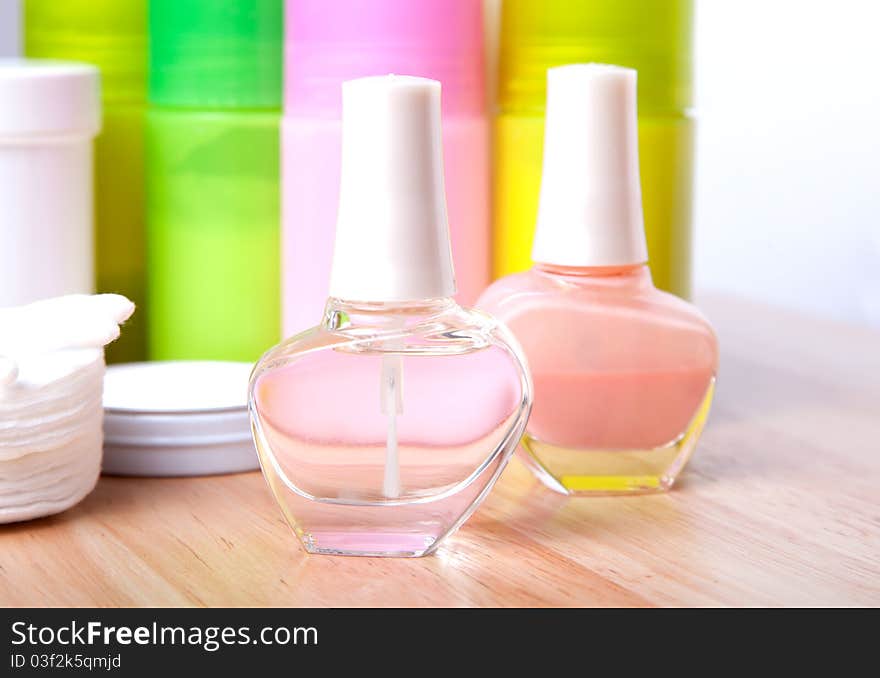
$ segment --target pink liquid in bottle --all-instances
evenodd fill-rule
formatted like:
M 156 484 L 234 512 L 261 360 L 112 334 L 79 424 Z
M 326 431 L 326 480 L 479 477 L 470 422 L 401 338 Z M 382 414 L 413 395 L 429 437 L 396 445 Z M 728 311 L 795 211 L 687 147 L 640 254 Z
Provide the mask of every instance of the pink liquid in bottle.
M 394 308 L 362 315 L 352 307 L 343 307 L 351 329 L 337 331 L 327 322 L 277 347 L 263 358 L 253 379 L 252 396 L 257 446 L 265 475 L 281 507 L 308 550 L 323 553 L 387 555 L 420 555 L 430 551 L 468 516 L 500 473 L 524 426 L 528 406 L 522 366 L 494 322 L 442 300 L 411 314 L 409 326 L 387 339 L 382 336 L 381 324 L 394 321 Z M 392 414 L 383 396 L 383 373 L 390 359 L 399 376 L 399 400 Z M 395 492 L 388 493 L 388 447 L 392 439 L 395 450 Z M 358 337 L 379 326 L 369 343 Z
M 503 320 L 518 338 L 528 358 L 535 389 L 535 401 L 523 445 L 526 461 L 554 488 L 570 493 L 597 492 L 608 493 L 657 490 L 670 486 L 692 452 L 709 410 L 717 364 L 717 344 L 712 328 L 693 306 L 653 287 L 647 267 L 639 266 L 610 271 L 562 270 L 539 266 L 530 271 L 505 278 L 491 286 L 478 304 Z

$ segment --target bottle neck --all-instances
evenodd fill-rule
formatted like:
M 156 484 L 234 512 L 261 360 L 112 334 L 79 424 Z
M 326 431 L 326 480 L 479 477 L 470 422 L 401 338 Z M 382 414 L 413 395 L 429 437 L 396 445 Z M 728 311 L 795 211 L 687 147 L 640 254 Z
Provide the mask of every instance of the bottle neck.
M 407 326 L 419 324 L 429 318 L 447 313 L 459 307 L 452 297 L 402 302 L 369 302 L 353 301 L 330 297 L 326 304 L 322 324 L 326 329 L 335 330 L 353 327 L 384 329 L 399 329 Z
M 564 266 L 542 263 L 534 263 L 534 269 L 538 274 L 576 284 L 597 284 L 610 287 L 636 287 L 653 286 L 650 270 L 646 263 L 607 267 L 586 267 Z

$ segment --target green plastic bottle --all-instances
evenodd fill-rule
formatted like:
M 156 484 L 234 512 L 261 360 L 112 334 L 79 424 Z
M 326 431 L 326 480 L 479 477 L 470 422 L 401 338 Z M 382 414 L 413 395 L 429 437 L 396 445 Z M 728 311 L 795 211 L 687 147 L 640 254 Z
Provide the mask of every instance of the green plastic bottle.
M 95 143 L 95 286 L 98 292 L 114 292 L 124 294 L 136 303 L 138 310 L 126 324 L 120 339 L 109 345 L 106 352 L 108 362 L 138 361 L 146 358 L 147 309 L 145 304 L 144 163 L 143 139 L 146 98 L 146 0 L 27 0 L 24 4 L 24 45 L 28 57 L 83 61 L 97 65 L 102 73 L 103 128 Z
M 279 129 L 281 100 L 282 0 L 151 0 L 149 12 L 149 96 L 147 152 L 148 251 L 149 255 L 148 296 L 150 311 L 149 358 L 254 361 L 280 338 L 279 205 Z
M 692 105 L 692 0 L 504 0 L 502 12 L 499 65 L 498 115 L 495 122 L 493 272 L 498 277 L 529 268 L 541 177 L 547 68 L 568 64 L 594 62 L 625 66 L 638 70 L 639 148 L 645 229 L 654 282 L 658 287 L 683 296 L 689 296 L 691 269 L 691 216 L 694 124 L 689 112 Z

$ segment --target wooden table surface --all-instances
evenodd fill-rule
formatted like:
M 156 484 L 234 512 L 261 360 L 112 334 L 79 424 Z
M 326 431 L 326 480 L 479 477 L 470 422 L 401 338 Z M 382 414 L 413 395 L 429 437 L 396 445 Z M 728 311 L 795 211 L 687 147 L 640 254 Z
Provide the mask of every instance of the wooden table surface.
M 669 495 L 571 500 L 545 491 L 514 459 L 480 511 L 434 555 L 419 560 L 307 556 L 286 526 L 259 473 L 196 479 L 103 479 L 84 503 L 59 516 L 0 528 L 0 605 L 135 605 L 448 606 L 855 605 L 880 605 L 880 333 L 720 297 L 709 297 L 702 306 L 719 330 L 722 357 L 716 402 L 699 449 L 679 484 Z

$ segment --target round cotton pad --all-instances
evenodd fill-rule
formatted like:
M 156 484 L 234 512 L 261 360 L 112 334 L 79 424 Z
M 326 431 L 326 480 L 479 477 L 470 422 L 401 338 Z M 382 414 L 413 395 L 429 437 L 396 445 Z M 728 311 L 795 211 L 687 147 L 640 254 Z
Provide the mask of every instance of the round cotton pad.
M 104 451 L 103 472 L 108 474 L 148 476 L 181 476 L 206 475 L 256 470 L 259 466 L 251 436 L 247 408 L 247 385 L 252 366 L 247 363 L 196 361 L 174 361 L 115 365 L 107 369 L 104 386 Z
M 82 500 L 95 486 L 101 470 L 104 415 L 102 393 L 105 370 L 103 347 L 120 335 L 120 325 L 134 313 L 134 303 L 119 295 L 73 295 L 46 299 L 22 306 L 0 308 L 0 523 L 28 520 L 64 511 Z

